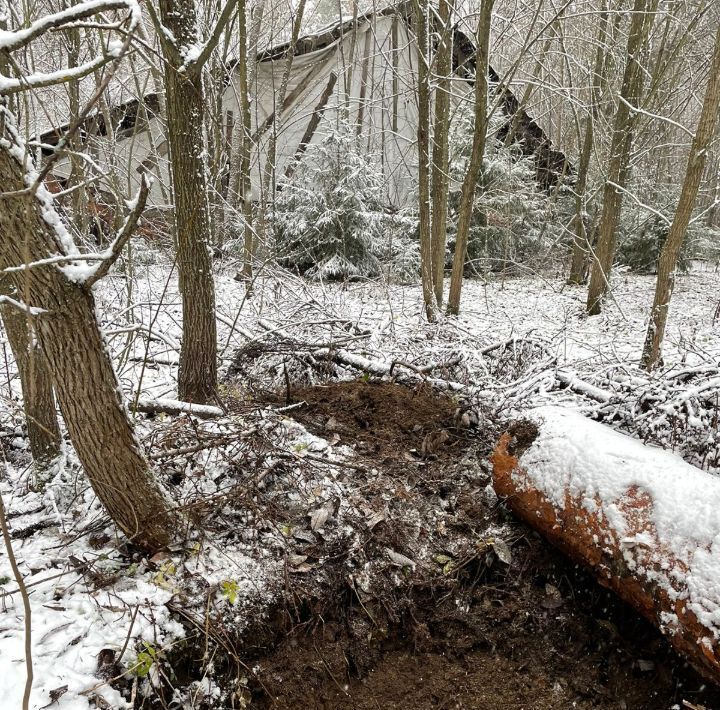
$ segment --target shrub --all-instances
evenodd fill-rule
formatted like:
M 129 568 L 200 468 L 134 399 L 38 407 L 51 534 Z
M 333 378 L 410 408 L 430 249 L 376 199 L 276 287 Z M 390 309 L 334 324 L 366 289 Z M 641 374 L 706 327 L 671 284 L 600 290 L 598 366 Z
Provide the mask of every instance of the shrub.
M 354 129 L 345 122 L 332 128 L 321 142 L 309 146 L 294 172 L 292 179 L 284 184 L 277 195 L 273 219 L 278 261 L 310 277 L 326 279 L 343 279 L 355 277 L 376 277 L 395 264 L 404 271 L 413 259 L 407 253 L 410 239 L 401 237 L 403 225 L 407 231 L 405 215 L 393 214 L 383 206 L 383 176 L 372 156 L 360 154 Z
M 523 156 L 518 146 L 507 146 L 493 137 L 499 128 L 498 118 L 491 122 L 482 171 L 476 191 L 468 244 L 467 270 L 471 272 L 484 272 L 503 269 L 512 264 L 538 262 L 556 240 L 559 227 L 558 213 L 563 209 L 563 198 L 556 204 L 549 195 L 539 190 L 535 178 L 535 167 L 532 158 Z M 468 106 L 457 111 L 451 130 L 451 187 L 449 200 L 448 246 L 450 255 L 454 249 L 455 234 L 462 182 L 470 159 L 473 119 Z

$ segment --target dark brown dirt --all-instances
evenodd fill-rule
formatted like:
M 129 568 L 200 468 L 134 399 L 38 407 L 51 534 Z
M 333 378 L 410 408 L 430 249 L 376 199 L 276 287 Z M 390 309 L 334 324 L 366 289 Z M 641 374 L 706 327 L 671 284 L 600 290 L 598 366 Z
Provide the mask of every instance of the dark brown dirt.
M 455 403 L 424 388 L 414 390 L 387 383 L 361 381 L 292 390 L 292 401 L 306 403 L 291 415 L 322 436 L 352 445 L 366 466 L 380 467 L 387 475 L 358 488 L 376 493 L 378 487 L 403 473 L 410 486 L 404 489 L 419 511 L 447 510 L 447 529 L 427 541 L 429 546 L 454 541 L 454 566 L 451 572 L 422 569 L 403 579 L 377 563 L 388 546 L 404 550 L 403 516 L 397 512 L 367 534 L 362 547 L 366 570 L 372 563 L 377 585 L 365 595 L 348 581 L 349 557 L 326 555 L 323 579 L 332 581 L 321 594 L 308 581 L 288 580 L 293 610 L 287 612 L 273 649 L 247 660 L 256 670 L 252 686 L 252 707 L 345 709 L 458 708 L 497 710 L 587 708 L 614 710 L 660 710 L 673 708 L 720 708 L 720 692 L 707 686 L 669 647 L 661 634 L 522 524 L 514 522 L 502 506 L 492 505 L 478 494 L 490 478 L 467 473 L 468 457 L 483 461 L 498 433 L 486 428 L 474 433 L 454 428 Z M 512 561 L 505 565 L 492 550 L 491 531 L 511 526 Z M 429 462 L 419 455 L 424 437 L 443 428 L 452 434 L 449 440 Z
M 465 439 L 464 433 L 455 427 L 454 416 L 457 404 L 450 399 L 439 397 L 427 386 L 421 386 L 413 389 L 391 383 L 356 381 L 334 383 L 326 386 L 308 387 L 292 390 L 292 399 L 295 403 L 306 402 L 304 406 L 292 413 L 293 417 L 324 437 L 336 434 L 347 442 L 352 442 L 360 454 L 372 458 L 375 464 L 387 465 L 405 460 L 409 454 L 415 453 L 420 457 L 423 441 L 429 435 L 446 430 L 451 436 L 432 452 L 435 458 L 454 457 Z

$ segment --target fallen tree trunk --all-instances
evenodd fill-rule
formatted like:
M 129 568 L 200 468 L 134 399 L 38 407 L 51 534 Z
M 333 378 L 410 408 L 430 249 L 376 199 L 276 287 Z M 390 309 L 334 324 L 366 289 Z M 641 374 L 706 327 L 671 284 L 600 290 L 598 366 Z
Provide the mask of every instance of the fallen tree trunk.
M 674 648 L 688 659 L 701 674 L 716 684 L 720 681 L 720 479 L 686 463 L 674 454 L 650 447 L 571 411 L 545 406 L 531 412 L 527 420 L 514 423 L 501 437 L 492 456 L 494 488 L 512 511 L 576 561 L 590 568 L 604 586 L 610 588 L 666 634 Z
M 399 360 L 389 363 L 378 360 L 371 360 L 361 355 L 339 348 L 320 348 L 312 353 L 315 358 L 326 358 L 342 366 L 356 369 L 378 377 L 393 376 L 393 371 L 396 366 L 401 365 L 411 369 L 412 373 L 395 374 L 395 380 L 403 384 L 415 385 L 421 382 L 425 382 L 442 390 L 461 391 L 466 387 L 460 383 L 439 378 L 426 377 L 425 374 L 441 368 L 457 365 L 462 360 L 454 355 L 448 361 L 433 363 L 423 366 L 412 366 Z
M 176 416 L 182 414 L 190 414 L 205 419 L 223 416 L 224 413 L 222 409 L 218 407 L 210 405 L 202 405 L 171 399 L 164 398 L 156 399 L 146 399 L 140 398 L 134 408 L 136 411 L 151 414 L 168 414 Z

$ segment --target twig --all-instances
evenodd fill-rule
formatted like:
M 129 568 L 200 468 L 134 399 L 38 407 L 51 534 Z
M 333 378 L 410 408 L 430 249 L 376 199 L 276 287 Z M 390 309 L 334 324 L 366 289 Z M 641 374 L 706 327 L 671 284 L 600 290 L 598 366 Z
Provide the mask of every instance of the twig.
M 28 593 L 24 580 L 17 563 L 12 546 L 5 513 L 5 505 L 0 494 L 0 523 L 10 565 L 23 602 L 24 612 L 24 621 L 25 641 L 24 645 L 26 672 L 26 680 L 22 704 L 22 710 L 29 710 L 29 705 L 33 679 L 32 644 L 31 607 Z
M 84 282 L 84 287 L 89 288 L 106 275 L 112 266 L 119 257 L 125 245 L 134 232 L 146 204 L 149 188 L 147 176 L 143 173 L 141 177 L 141 184 L 135 201 L 135 205 L 126 219 L 108 251 L 108 256 L 98 264 Z

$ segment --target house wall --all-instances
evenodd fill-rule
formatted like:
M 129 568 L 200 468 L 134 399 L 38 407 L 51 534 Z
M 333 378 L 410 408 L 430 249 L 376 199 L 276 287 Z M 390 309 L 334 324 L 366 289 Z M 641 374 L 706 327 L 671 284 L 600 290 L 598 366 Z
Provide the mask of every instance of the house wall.
M 286 64 L 285 57 L 259 61 L 255 86 L 251 88 L 253 133 L 257 141 L 251 157 L 252 199 L 269 199 L 261 194 L 262 176 L 272 132 L 277 132 L 277 159 L 273 182 L 278 185 L 289 176 L 297 159 L 302 159 L 303 144 L 318 143 L 345 115 L 356 129 L 361 148 L 379 164 L 385 176 L 387 204 L 399 208 L 411 204 L 417 166 L 416 134 L 417 128 L 417 99 L 415 82 L 418 57 L 417 47 L 404 20 L 396 15 L 376 15 L 327 47 L 294 56 L 284 109 L 275 120 L 277 95 Z M 148 203 L 156 208 L 171 203 L 167 146 L 159 119 L 154 118 L 114 141 L 100 136 L 90 140 L 89 151 L 101 167 L 103 177 L 100 187 L 117 189 L 126 194 L 136 192 L 142 169 L 154 178 Z M 228 135 L 240 115 L 237 88 L 237 76 L 233 73 L 223 96 L 224 135 Z M 69 175 L 69 163 L 65 159 L 57 162 L 53 171 L 59 178 Z M 466 82 L 456 82 L 458 100 L 471 89 Z
M 400 207 L 408 203 L 417 166 L 416 149 L 417 103 L 414 81 L 414 71 L 417 64 L 417 48 L 404 22 L 399 18 L 388 16 L 361 25 L 355 35 L 351 31 L 331 46 L 295 57 L 286 96 L 286 105 L 279 120 L 275 120 L 277 93 L 285 70 L 286 58 L 259 62 L 252 109 L 253 132 L 258 138 L 252 157 L 251 183 L 253 200 L 260 198 L 262 172 L 266 163 L 271 133 L 278 132 L 275 179 L 279 184 L 292 169 L 297 155 L 301 160 L 303 140 L 310 136 L 309 145 L 317 143 L 345 116 L 356 128 L 360 144 L 381 166 L 386 178 L 388 204 Z M 235 117 L 239 115 L 236 82 L 233 78 L 225 94 L 225 106 Z

